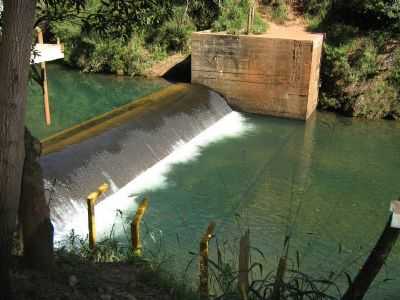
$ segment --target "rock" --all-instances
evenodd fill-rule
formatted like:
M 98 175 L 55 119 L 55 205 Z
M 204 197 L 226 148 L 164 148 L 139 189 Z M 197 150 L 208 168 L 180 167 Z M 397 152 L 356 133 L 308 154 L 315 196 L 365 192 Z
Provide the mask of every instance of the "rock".
M 78 280 L 76 276 L 75 275 L 71 275 L 68 280 L 70 287 L 75 287 L 78 282 Z
M 127 300 L 137 300 L 137 299 L 134 295 L 128 294 L 126 294 L 124 295 Z
M 111 300 L 112 299 L 111 295 L 107 294 L 104 294 L 100 296 L 100 299 L 103 300 Z
M 131 295 L 127 295 L 127 299 L 130 300 L 137 300 L 137 298 L 135 296 Z

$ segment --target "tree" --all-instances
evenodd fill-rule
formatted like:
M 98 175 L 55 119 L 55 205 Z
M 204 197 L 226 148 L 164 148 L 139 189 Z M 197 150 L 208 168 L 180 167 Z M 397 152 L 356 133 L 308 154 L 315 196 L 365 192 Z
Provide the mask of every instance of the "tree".
M 32 30 L 34 23 L 36 0 L 3 0 L 4 10 L 2 14 L 2 39 L 0 43 L 0 158 L 0 275 L 0 299 L 11 299 L 11 290 L 9 273 L 12 238 L 15 228 L 21 188 L 24 158 L 24 124 L 30 56 L 32 40 Z
M 18 209 L 22 225 L 25 234 L 24 239 L 26 250 L 25 256 L 30 264 L 42 264 L 46 259 L 46 255 L 52 255 L 49 235 L 52 229 L 48 210 L 45 206 L 40 167 L 37 163 L 35 152 L 29 152 L 25 160 L 24 137 L 24 129 L 28 76 L 29 72 L 33 25 L 63 18 L 72 18 L 79 17 L 79 11 L 84 7 L 86 0 L 0 0 L 1 7 L 0 15 L 0 154 L 0 299 L 12 299 L 9 272 L 11 257 L 12 238 L 16 228 L 16 222 Z M 83 22 L 90 24 L 101 33 L 115 33 L 115 27 L 124 33 L 132 32 L 133 28 L 139 23 L 149 26 L 156 25 L 168 16 L 171 7 L 162 0 L 137 1 L 133 0 L 100 1 L 98 9 L 84 18 Z M 27 149 L 33 150 L 31 136 L 27 135 Z M 33 198 L 35 194 L 40 199 L 39 208 Z M 40 172 L 34 177 L 28 176 L 36 171 Z M 155 17 L 150 18 L 159 4 Z M 35 8 L 38 12 L 38 17 L 35 23 Z M 20 208 L 21 187 L 22 189 L 22 204 Z M 23 181 L 23 170 L 25 173 Z

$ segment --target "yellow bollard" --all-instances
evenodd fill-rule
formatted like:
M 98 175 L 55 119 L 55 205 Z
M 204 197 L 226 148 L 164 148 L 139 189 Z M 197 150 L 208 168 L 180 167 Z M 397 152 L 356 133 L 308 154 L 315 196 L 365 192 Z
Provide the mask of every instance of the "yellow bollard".
M 200 242 L 200 255 L 199 260 L 200 258 L 199 264 L 200 282 L 199 291 L 201 300 L 207 300 L 209 299 L 209 295 L 208 276 L 209 278 L 208 269 L 208 244 L 213 235 L 213 233 L 215 228 L 215 224 L 216 223 L 212 222 L 208 225 L 207 229 Z
M 88 215 L 89 238 L 89 245 L 90 249 L 94 249 L 96 245 L 96 232 L 95 211 L 95 205 L 98 198 L 107 191 L 109 187 L 107 183 L 104 183 L 99 187 L 97 191 L 92 193 L 87 197 Z
M 131 232 L 132 248 L 134 252 L 135 255 L 140 256 L 142 255 L 142 245 L 140 239 L 140 224 L 143 217 L 148 207 L 148 201 L 145 197 L 137 209 L 133 222 L 131 224 Z

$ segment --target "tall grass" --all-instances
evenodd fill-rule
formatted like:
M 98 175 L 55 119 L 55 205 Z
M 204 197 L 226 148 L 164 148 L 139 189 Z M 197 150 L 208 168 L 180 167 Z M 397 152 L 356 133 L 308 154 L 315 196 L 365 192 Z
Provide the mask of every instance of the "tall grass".
M 222 2 L 220 9 L 220 14 L 217 20 L 212 24 L 212 30 L 218 32 L 225 31 L 230 34 L 242 34 L 246 32 L 249 13 L 250 11 L 251 1 L 247 0 L 226 0 Z M 257 34 L 265 32 L 267 30 L 267 26 L 258 13 L 256 12 L 252 28 L 252 32 Z

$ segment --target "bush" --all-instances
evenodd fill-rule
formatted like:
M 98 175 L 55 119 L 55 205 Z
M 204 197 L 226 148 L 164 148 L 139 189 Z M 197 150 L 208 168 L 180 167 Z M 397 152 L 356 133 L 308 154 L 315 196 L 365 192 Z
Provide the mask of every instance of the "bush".
M 349 24 L 360 28 L 369 29 L 384 29 L 399 32 L 400 30 L 400 24 L 398 21 L 400 17 L 400 6 L 398 1 L 376 0 L 349 0 L 345 1 L 323 0 L 306 0 L 304 3 L 305 12 L 309 17 L 318 19 L 322 22 L 327 19 L 332 19 L 327 23 L 332 23 L 332 21 L 340 21 L 340 23 Z
M 218 1 L 214 0 L 192 0 L 189 7 L 188 12 L 189 15 L 196 28 L 199 30 L 203 30 L 210 29 L 212 25 L 217 19 L 220 13 L 220 9 L 218 3 Z
M 394 52 L 393 63 L 393 68 L 392 70 L 389 78 L 392 85 L 399 91 L 400 91 L 400 49 L 398 49 Z
M 363 95 L 364 90 L 368 90 L 371 85 L 369 81 L 373 81 L 375 76 L 379 74 L 378 50 L 373 41 L 367 38 L 357 38 L 341 46 L 325 44 L 325 56 L 321 71 L 321 79 L 322 83 L 320 101 L 320 108 L 331 110 L 340 110 L 347 113 L 354 114 L 359 116 L 363 115 L 371 117 L 381 115 L 378 113 L 367 113 L 365 105 L 371 104 L 370 101 L 376 94 L 381 92 L 369 90 L 370 95 Z M 391 91 L 386 88 L 382 90 L 391 94 Z M 377 108 L 371 108 L 371 111 L 377 111 Z
M 288 8 L 284 0 L 277 0 L 272 4 L 271 13 L 271 17 L 273 21 L 279 24 L 283 24 L 284 22 L 288 20 Z
M 249 0 L 225 0 L 222 5 L 220 15 L 217 20 L 213 23 L 212 30 L 215 31 L 225 31 L 230 34 L 242 34 L 246 32 L 247 28 L 248 17 L 250 9 L 250 4 Z M 256 12 L 252 29 L 252 33 L 260 33 L 265 32 L 267 28 L 266 25 L 257 12 Z
M 389 85 L 386 81 L 378 80 L 373 82 L 371 86 L 366 91 L 356 98 L 354 105 L 354 116 L 363 117 L 370 119 L 378 119 L 391 117 L 391 113 L 393 108 L 397 101 L 397 93 L 394 88 Z
M 174 17 L 165 23 L 158 29 L 152 32 L 148 41 L 154 44 L 162 45 L 167 51 L 187 51 L 189 48 L 189 42 L 191 34 L 196 29 L 193 23 L 185 13 L 185 7 L 176 7 L 174 10 Z
M 352 61 L 352 67 L 355 71 L 358 80 L 364 80 L 373 76 L 377 74 L 378 70 L 378 52 L 373 42 L 367 39 L 368 40 L 361 41 L 360 46 L 359 44 L 354 53 L 350 58 Z

